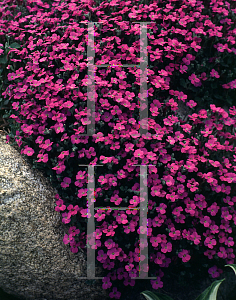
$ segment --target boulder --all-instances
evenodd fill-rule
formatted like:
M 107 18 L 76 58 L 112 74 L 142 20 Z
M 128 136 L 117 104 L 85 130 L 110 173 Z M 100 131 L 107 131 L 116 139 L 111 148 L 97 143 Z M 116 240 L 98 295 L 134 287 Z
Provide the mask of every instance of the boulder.
M 81 279 L 77 277 L 87 277 L 87 266 L 86 255 L 82 250 L 75 254 L 70 251 L 70 247 L 62 242 L 64 235 L 68 233 L 69 226 L 64 225 L 61 221 L 61 214 L 55 211 L 54 207 L 56 190 L 51 186 L 49 181 L 42 174 L 39 170 L 33 169 L 27 161 L 16 148 L 6 143 L 6 136 L 1 131 L 0 138 L 0 287 L 5 292 L 24 299 L 41 300 L 70 300 L 87 299 L 94 300 L 109 299 L 108 291 L 102 289 L 102 279 L 93 280 Z M 96 268 L 96 276 L 102 276 L 102 270 Z

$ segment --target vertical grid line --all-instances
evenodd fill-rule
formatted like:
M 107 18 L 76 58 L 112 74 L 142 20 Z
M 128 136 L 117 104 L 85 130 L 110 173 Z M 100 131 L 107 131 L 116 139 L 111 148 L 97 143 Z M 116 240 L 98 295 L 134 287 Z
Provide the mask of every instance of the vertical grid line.
M 140 223 L 139 221 L 140 229 L 139 239 L 140 243 L 140 254 L 139 271 L 139 275 L 140 279 L 146 279 L 148 276 L 148 251 L 147 230 L 147 216 L 148 208 L 147 210 L 148 201 L 147 197 L 148 193 L 147 186 L 147 166 L 145 165 L 141 165 L 140 168 Z M 144 258 L 143 260 L 141 259 Z
M 94 193 L 95 189 L 94 176 L 94 165 L 88 165 L 88 178 L 87 205 L 87 216 L 88 220 L 87 227 L 87 277 L 91 279 L 95 279 L 96 278 L 95 273 L 95 251 L 94 247 L 95 243 L 95 233 L 94 212 L 94 205 L 95 197 Z
M 143 133 L 145 136 L 148 132 L 148 114 L 147 87 L 147 68 L 148 64 L 147 47 L 147 24 L 140 24 L 140 111 L 139 109 L 140 117 L 140 125 L 139 132 L 141 137 Z
M 87 94 L 87 100 L 88 98 L 87 107 L 87 130 L 88 136 L 93 136 L 95 133 L 95 93 L 94 74 L 95 72 L 94 67 L 94 59 L 95 55 L 94 42 L 94 22 L 89 22 L 88 27 L 88 49 L 87 53 L 88 67 L 88 73 Z M 88 117 L 88 116 L 90 116 L 90 121 Z

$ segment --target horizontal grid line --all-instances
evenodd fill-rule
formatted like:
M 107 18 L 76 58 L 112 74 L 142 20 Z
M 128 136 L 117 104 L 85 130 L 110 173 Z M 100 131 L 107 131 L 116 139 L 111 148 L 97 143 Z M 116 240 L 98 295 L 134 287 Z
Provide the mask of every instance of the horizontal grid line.
M 132 209 L 139 210 L 140 208 L 141 207 L 136 208 L 132 208 L 126 207 L 127 208 L 123 207 L 119 208 L 113 207 L 106 207 L 108 208 L 100 207 L 96 207 L 93 209 L 97 209 L 108 210 L 108 209 L 115 210 L 125 210 Z
M 95 64 L 94 66 L 99 67 L 107 67 L 111 66 L 116 67 L 123 67 L 121 66 L 126 67 L 132 67 L 137 66 L 135 67 L 140 67 L 140 65 L 129 64 L 117 65 L 106 64 L 98 65 Z

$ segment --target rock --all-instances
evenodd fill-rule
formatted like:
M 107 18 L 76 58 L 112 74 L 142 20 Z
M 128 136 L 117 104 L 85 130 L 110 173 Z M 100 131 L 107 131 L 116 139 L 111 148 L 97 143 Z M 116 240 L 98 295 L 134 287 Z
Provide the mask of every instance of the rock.
M 55 195 L 57 191 L 53 189 L 48 180 L 37 169 L 32 169 L 30 165 L 13 146 L 6 144 L 6 136 L 1 132 L 0 137 L 0 286 L 6 293 L 14 295 L 20 298 L 36 300 L 69 300 L 90 299 L 94 300 L 109 299 L 108 291 L 102 289 L 102 279 L 93 280 L 95 282 L 77 278 L 87 276 L 87 264 L 85 255 L 82 251 L 75 254 L 71 252 L 69 245 L 64 245 L 63 240 L 64 235 L 68 233 L 68 227 L 61 222 L 61 214 L 54 209 Z M 96 276 L 101 276 L 100 269 L 96 270 Z

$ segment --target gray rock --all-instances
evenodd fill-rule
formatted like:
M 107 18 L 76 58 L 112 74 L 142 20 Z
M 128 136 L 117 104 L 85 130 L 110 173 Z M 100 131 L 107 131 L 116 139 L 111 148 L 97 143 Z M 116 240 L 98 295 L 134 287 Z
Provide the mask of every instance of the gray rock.
M 53 189 L 48 180 L 36 169 L 32 169 L 30 165 L 22 155 L 12 146 L 6 143 L 5 135 L 1 132 L 0 137 L 0 286 L 5 292 L 25 299 L 40 300 L 52 300 L 109 299 L 108 291 L 102 289 L 102 279 L 95 280 L 93 284 L 85 279 L 78 279 L 78 277 L 87 277 L 87 264 L 85 254 L 79 251 L 77 254 L 71 253 L 69 245 L 64 245 L 63 240 L 64 235 L 68 233 L 68 227 L 61 222 L 61 214 L 54 209 L 55 198 L 54 197 L 57 191 Z M 96 276 L 101 276 L 101 270 L 96 270 Z

